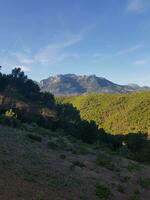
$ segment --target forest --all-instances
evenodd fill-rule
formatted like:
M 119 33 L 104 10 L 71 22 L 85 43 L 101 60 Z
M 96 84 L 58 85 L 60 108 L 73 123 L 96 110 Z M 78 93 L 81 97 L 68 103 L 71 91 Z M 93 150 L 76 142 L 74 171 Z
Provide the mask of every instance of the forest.
M 57 101 L 61 103 L 70 103 L 77 108 L 80 112 L 81 118 L 89 121 L 94 120 L 98 126 L 104 128 L 108 132 L 115 135 L 118 134 L 127 134 L 131 132 L 135 133 L 140 132 L 144 133 L 148 133 L 150 126 L 150 92 L 132 92 L 127 94 L 92 94 L 87 94 L 80 96 L 61 97 L 57 97 Z

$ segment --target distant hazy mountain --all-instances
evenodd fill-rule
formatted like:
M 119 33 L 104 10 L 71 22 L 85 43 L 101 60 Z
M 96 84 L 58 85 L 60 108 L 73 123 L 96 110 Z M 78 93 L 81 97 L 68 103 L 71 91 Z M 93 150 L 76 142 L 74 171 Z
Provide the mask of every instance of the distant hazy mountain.
M 141 87 L 135 84 L 123 85 L 119 85 L 112 82 L 102 77 L 98 77 L 94 75 L 88 75 L 90 76 L 83 75 L 83 76 L 72 74 L 64 74 L 66 75 L 62 75 L 50 76 L 49 78 L 45 79 L 40 82 L 40 87 L 42 91 L 47 91 L 53 93 L 53 94 L 58 96 L 65 95 L 80 95 L 86 93 L 126 93 L 136 91 L 146 90 L 150 90 L 150 87 Z

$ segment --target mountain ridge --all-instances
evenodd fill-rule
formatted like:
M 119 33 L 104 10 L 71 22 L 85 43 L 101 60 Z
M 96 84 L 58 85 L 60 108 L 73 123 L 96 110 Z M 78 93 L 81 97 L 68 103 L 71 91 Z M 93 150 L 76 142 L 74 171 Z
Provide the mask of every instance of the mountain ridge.
M 50 92 L 57 96 L 73 95 L 81 95 L 87 93 L 112 93 L 116 94 L 127 93 L 137 91 L 150 91 L 150 87 L 146 86 L 142 86 L 142 87 L 136 84 L 132 83 L 127 85 L 123 85 L 117 84 L 103 77 L 99 77 L 95 75 L 86 75 L 66 74 L 57 74 L 59 75 L 49 77 L 40 81 L 39 85 L 42 91 Z

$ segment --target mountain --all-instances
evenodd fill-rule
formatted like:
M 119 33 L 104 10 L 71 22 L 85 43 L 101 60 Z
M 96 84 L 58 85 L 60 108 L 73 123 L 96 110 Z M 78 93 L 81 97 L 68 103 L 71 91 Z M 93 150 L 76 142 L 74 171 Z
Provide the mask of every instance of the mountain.
M 48 78 L 41 81 L 39 85 L 41 89 L 41 91 L 45 91 L 50 92 L 57 96 L 74 95 L 80 95 L 86 93 L 113 93 L 117 94 L 122 93 L 127 93 L 135 91 L 148 90 L 150 90 L 150 88 L 148 87 L 141 87 L 135 84 L 123 85 L 119 85 L 112 82 L 102 77 L 98 77 L 94 75 L 88 75 L 90 76 L 85 75 L 81 76 L 82 75 L 68 74 L 64 74 L 66 75 L 61 75 L 51 76 Z

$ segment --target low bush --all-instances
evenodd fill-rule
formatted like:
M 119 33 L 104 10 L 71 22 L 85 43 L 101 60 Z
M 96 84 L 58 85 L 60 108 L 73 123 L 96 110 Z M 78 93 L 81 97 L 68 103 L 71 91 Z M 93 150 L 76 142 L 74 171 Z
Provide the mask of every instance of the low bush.
M 61 153 L 60 158 L 64 160 L 65 158 L 66 160 L 66 155 L 62 154 Z
M 143 188 L 149 189 L 150 187 L 150 177 L 141 177 L 139 181 L 140 186 Z
M 114 165 L 112 161 L 112 158 L 108 155 L 104 153 L 99 153 L 96 159 L 96 164 L 104 167 L 110 170 L 113 170 L 115 166 Z
M 20 123 L 19 122 L 17 119 L 9 118 L 2 116 L 4 117 L 0 117 L 0 124 L 9 126 L 14 127 L 18 127 Z
M 26 136 L 30 139 L 34 141 L 41 142 L 42 140 L 42 138 L 40 136 L 32 134 L 29 134 Z
M 72 164 L 75 166 L 81 167 L 81 168 L 85 167 L 85 164 L 83 162 L 76 160 L 77 161 L 73 161 Z
M 112 194 L 110 189 L 104 185 L 100 184 L 97 184 L 96 187 L 95 192 L 97 197 L 98 196 L 99 198 L 103 198 L 106 199 Z
M 125 193 L 125 189 L 123 185 L 118 185 L 117 190 L 119 191 L 117 192 L 124 193 Z
M 133 195 L 131 196 L 130 196 L 129 200 L 143 200 L 137 195 Z
M 56 142 L 54 141 L 49 141 L 48 144 L 48 148 L 55 150 L 58 149 L 58 146 Z
M 141 166 L 137 163 L 129 163 L 127 167 L 126 167 L 129 172 L 138 171 L 142 170 L 141 169 Z

